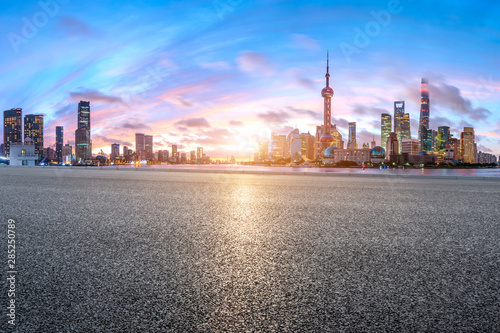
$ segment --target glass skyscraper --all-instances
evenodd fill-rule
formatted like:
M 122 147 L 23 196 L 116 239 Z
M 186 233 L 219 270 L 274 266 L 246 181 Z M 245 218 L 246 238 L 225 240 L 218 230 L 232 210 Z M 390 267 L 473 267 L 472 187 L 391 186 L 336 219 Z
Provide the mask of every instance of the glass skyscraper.
M 397 135 L 398 140 L 398 144 L 401 154 L 402 144 L 402 140 L 406 140 L 411 139 L 410 118 L 409 114 L 405 112 L 405 101 L 394 101 L 394 131 Z
M 444 151 L 446 148 L 446 141 L 451 137 L 450 134 L 450 127 L 448 126 L 442 126 L 438 127 L 438 144 L 435 150 L 442 151 Z
M 80 101 L 78 104 L 78 118 L 77 122 L 78 126 L 77 130 L 75 132 L 75 153 L 77 161 L 81 162 L 92 158 L 91 134 L 90 109 L 90 101 Z
M 349 132 L 348 141 L 348 149 L 355 149 L 357 148 L 356 133 L 356 122 L 349 122 L 348 125 Z
M 11 143 L 21 143 L 23 138 L 22 137 L 22 108 L 16 108 L 14 109 L 4 111 L 4 151 L 7 156 L 11 155 L 10 154 L 10 147 Z
M 63 161 L 63 126 L 57 126 L 56 129 L 56 159 L 58 163 L 62 163 Z
M 390 114 L 386 113 L 382 113 L 381 118 L 381 147 L 385 150 L 387 150 L 387 140 L 389 136 L 392 131 L 392 118 Z

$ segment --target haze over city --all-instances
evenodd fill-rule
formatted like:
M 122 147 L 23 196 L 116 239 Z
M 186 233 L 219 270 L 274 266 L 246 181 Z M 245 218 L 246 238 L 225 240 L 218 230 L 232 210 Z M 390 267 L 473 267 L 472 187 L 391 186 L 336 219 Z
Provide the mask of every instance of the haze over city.
M 92 146 L 95 154 L 102 149 L 109 154 L 111 142 L 134 147 L 135 132 L 153 134 L 155 149 L 169 149 L 174 143 L 187 152 L 201 145 L 214 159 L 233 155 L 238 158 L 247 158 L 258 150 L 258 142 L 268 140 L 271 132 L 286 134 L 294 128 L 313 134 L 323 118 L 323 101 L 320 92 L 324 85 L 326 48 L 330 50 L 330 81 L 335 93 L 332 99 L 332 121 L 345 138 L 349 122 L 357 122 L 358 142 L 380 141 L 380 114 L 392 113 L 394 101 L 404 100 L 411 119 L 411 136 L 416 139 L 420 107 L 420 79 L 430 78 L 430 127 L 449 126 L 456 138 L 466 125 L 474 128 L 479 151 L 500 154 L 500 114 L 496 111 L 500 102 L 499 65 L 499 6 L 492 1 L 480 3 L 444 1 L 392 1 L 326 2 L 212 1 L 174 2 L 146 1 L 139 4 L 127 0 L 104 5 L 96 1 L 87 1 L 84 7 L 73 1 L 28 1 L 9 8 L 2 6 L 1 73 L 5 79 L 0 84 L 0 103 L 4 110 L 21 107 L 24 113 L 45 114 L 45 146 L 55 146 L 55 126 L 64 126 L 65 133 L 73 133 L 76 128 L 77 102 L 87 100 L 92 102 Z M 63 142 L 74 144 L 74 136 L 68 134 Z

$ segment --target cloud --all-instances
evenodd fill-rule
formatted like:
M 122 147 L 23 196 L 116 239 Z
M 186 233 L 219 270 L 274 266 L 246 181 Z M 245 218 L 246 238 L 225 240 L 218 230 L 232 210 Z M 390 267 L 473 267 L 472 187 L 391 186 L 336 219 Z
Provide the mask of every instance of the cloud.
M 287 113 L 283 111 L 268 111 L 264 113 L 259 113 L 257 116 L 265 121 L 269 123 L 278 124 L 283 124 L 287 122 L 287 120 L 291 118 L 291 116 Z
M 481 107 L 474 108 L 470 100 L 462 96 L 459 88 L 445 83 L 439 83 L 430 87 L 431 107 L 433 103 L 438 106 L 442 106 L 450 109 L 460 114 L 465 115 L 474 120 L 486 120 L 487 117 L 492 114 L 491 111 L 485 108 Z
M 58 28 L 63 31 L 70 36 L 82 36 L 87 37 L 92 35 L 91 28 L 83 22 L 75 18 L 71 17 L 65 17 L 60 20 L 58 24 Z
M 494 151 L 490 149 L 485 146 L 481 145 L 478 145 L 477 150 L 480 151 L 487 153 L 491 153 Z
M 243 122 L 234 120 L 231 120 L 229 123 L 230 125 L 235 126 L 242 126 L 243 124 Z
M 217 62 L 203 62 L 199 64 L 201 68 L 207 69 L 210 70 L 215 70 L 220 71 L 229 70 L 232 68 L 230 64 L 227 62 L 223 61 L 219 61 Z
M 176 122 L 175 125 L 179 126 L 192 127 L 210 127 L 210 125 L 208 121 L 204 118 L 190 118 L 192 119 L 187 119 Z
M 240 70 L 246 72 L 250 73 L 251 75 L 258 76 L 262 75 L 267 76 L 274 74 L 275 71 L 268 58 L 264 55 L 260 53 L 256 52 L 249 51 L 245 51 L 236 61 Z
M 93 140 L 103 141 L 103 142 L 111 144 L 116 143 L 121 145 L 122 146 L 133 146 L 133 144 L 131 142 L 119 140 L 120 139 L 115 139 L 109 138 L 103 135 L 97 134 L 93 134 L 92 136 Z
M 214 128 L 214 129 L 200 133 L 200 137 L 196 138 L 183 138 L 180 142 L 201 144 L 210 145 L 226 145 L 231 144 L 235 140 L 231 140 L 234 134 L 226 129 L 220 128 Z
M 383 113 L 389 112 L 385 109 L 377 107 L 370 106 L 359 104 L 354 104 L 352 108 L 352 113 L 356 114 L 357 115 L 372 115 L 379 116 Z
M 316 119 L 322 119 L 323 117 L 323 115 L 319 113 L 310 110 L 304 109 L 300 109 L 290 106 L 288 106 L 287 109 L 298 114 L 311 116 L 312 117 Z
M 293 34 L 292 37 L 292 41 L 294 46 L 300 49 L 306 49 L 314 51 L 321 49 L 317 41 L 304 34 Z
M 116 129 L 125 129 L 140 130 L 144 129 L 152 131 L 152 128 L 148 125 L 142 122 L 136 121 L 132 121 L 134 120 L 130 119 L 115 126 Z
M 104 103 L 115 104 L 119 103 L 120 104 L 125 104 L 123 100 L 119 97 L 108 95 L 102 94 L 101 92 L 94 90 L 87 90 L 79 92 L 70 92 L 69 96 L 71 100 L 76 102 L 81 101 L 99 102 Z

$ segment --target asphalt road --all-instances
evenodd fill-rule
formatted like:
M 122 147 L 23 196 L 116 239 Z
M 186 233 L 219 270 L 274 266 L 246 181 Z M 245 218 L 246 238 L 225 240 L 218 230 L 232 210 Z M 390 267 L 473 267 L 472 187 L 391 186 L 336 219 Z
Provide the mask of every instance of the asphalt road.
M 18 332 L 316 332 L 422 332 L 500 332 L 500 181 L 460 180 L 219 174 L 0 167 L 1 257 L 5 264 L 7 257 L 7 222 L 13 218 L 16 226 L 16 328 Z M 2 278 L 0 331 L 12 331 L 7 315 L 7 265 L 3 264 Z

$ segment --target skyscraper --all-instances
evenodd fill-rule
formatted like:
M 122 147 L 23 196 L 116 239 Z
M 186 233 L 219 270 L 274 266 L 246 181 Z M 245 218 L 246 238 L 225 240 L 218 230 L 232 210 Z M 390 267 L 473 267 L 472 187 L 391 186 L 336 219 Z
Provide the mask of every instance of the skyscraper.
M 135 142 L 136 154 L 138 159 L 141 160 L 145 158 L 145 135 L 142 133 L 136 133 L 135 136 Z
M 349 149 L 355 149 L 357 148 L 356 133 L 356 122 L 350 122 L 348 123 L 349 129 L 348 148 Z
M 440 151 L 444 151 L 446 147 L 446 142 L 450 137 L 451 139 L 450 132 L 450 127 L 448 126 L 441 126 L 439 127 L 438 128 L 438 145 L 434 150 Z
M 117 159 L 119 159 L 120 155 L 120 145 L 116 143 L 113 143 L 111 146 L 111 150 L 110 159 L 113 161 Z
M 405 101 L 394 101 L 394 131 L 397 135 L 399 148 L 401 154 L 402 144 L 402 140 L 406 140 L 411 139 L 410 118 L 409 113 L 405 113 Z
M 464 129 L 461 133 L 461 148 L 460 146 L 461 154 L 461 158 L 463 163 L 475 163 L 476 155 L 475 135 L 473 127 L 464 127 Z
M 383 150 L 387 150 L 386 148 L 387 140 L 389 136 L 392 131 L 392 124 L 391 115 L 387 113 L 382 113 L 381 118 L 381 147 L 385 149 Z
M 430 112 L 428 82 L 428 78 L 422 78 L 421 85 L 421 105 L 419 125 L 419 132 L 418 132 L 420 144 L 420 153 L 424 154 L 431 149 L 428 146 L 428 140 L 429 120 Z
M 24 138 L 30 138 L 35 147 L 35 154 L 38 154 L 39 158 L 41 158 L 43 153 L 44 139 L 44 122 L 43 115 L 37 115 L 31 114 L 24 117 Z
M 22 108 L 17 108 L 13 109 L 4 111 L 4 149 L 5 155 L 10 156 L 10 147 L 11 143 L 22 143 Z
M 60 163 L 64 162 L 63 157 L 63 126 L 57 126 L 56 129 L 56 160 L 59 164 Z
M 75 153 L 77 162 L 81 162 L 92 158 L 91 133 L 90 110 L 90 101 L 80 101 L 78 104 L 78 116 L 77 123 L 78 127 L 75 132 Z
M 394 162 L 395 157 L 399 152 L 399 147 L 396 133 L 392 132 L 391 132 L 387 141 L 386 159 L 392 162 Z
M 151 135 L 145 135 L 144 137 L 145 147 L 146 160 L 150 160 L 154 159 L 153 150 L 153 136 Z
M 334 93 L 333 89 L 329 85 L 329 80 L 330 76 L 329 71 L 329 63 L 328 50 L 327 52 L 327 65 L 325 79 L 326 77 L 326 87 L 322 89 L 321 94 L 324 99 L 324 131 L 320 138 L 319 142 L 320 140 L 322 150 L 320 154 L 328 147 L 330 147 L 333 143 L 333 138 L 331 134 L 331 98 L 333 97 Z
M 202 162 L 203 154 L 203 148 L 201 147 L 197 147 L 197 151 L 196 160 L 197 163 L 201 163 Z

